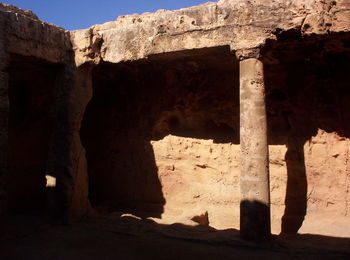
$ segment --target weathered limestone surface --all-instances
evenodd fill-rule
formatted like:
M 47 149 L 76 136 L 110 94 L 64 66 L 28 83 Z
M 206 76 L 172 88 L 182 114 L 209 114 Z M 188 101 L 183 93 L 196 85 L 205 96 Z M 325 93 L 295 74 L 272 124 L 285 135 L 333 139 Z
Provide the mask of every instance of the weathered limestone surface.
M 104 61 L 114 63 L 149 58 L 153 55 L 177 51 L 227 45 L 234 51 L 239 51 L 242 58 L 249 58 L 251 49 L 255 47 L 263 47 L 271 40 L 278 40 L 282 32 L 294 32 L 306 38 L 315 34 L 324 37 L 348 32 L 350 28 L 349 1 L 322 2 L 321 1 L 220 1 L 216 3 L 208 3 L 197 7 L 175 11 L 161 10 L 154 14 L 134 15 L 119 17 L 116 21 L 94 26 L 88 29 L 71 32 L 77 66 L 86 62 L 98 64 Z M 239 175 L 239 163 L 231 158 L 239 159 L 235 152 L 222 154 L 223 160 L 231 163 L 227 170 L 218 159 L 204 151 L 216 150 L 231 151 L 229 144 L 207 144 L 206 139 L 194 141 L 185 137 L 168 136 L 162 140 L 152 142 L 165 202 L 162 221 L 169 223 L 180 220 L 190 224 L 192 217 L 208 214 L 210 225 L 219 228 L 238 227 Z M 307 216 L 301 230 L 311 229 L 315 232 L 326 234 L 336 234 L 331 224 L 321 228 L 310 224 L 315 219 L 322 219 L 318 212 L 329 211 L 324 205 L 326 198 L 312 200 L 310 191 L 316 189 L 322 190 L 321 194 L 326 194 L 326 188 L 319 183 L 311 181 L 311 167 L 319 174 L 329 172 L 315 164 L 310 165 L 307 156 L 308 150 L 303 147 L 301 152 L 291 145 L 287 153 L 287 140 L 270 145 L 272 228 L 274 233 L 281 232 L 281 220 L 285 210 L 287 183 L 288 179 L 305 186 L 305 177 L 307 189 L 295 188 L 296 195 L 289 195 L 290 198 L 305 199 L 301 204 L 307 203 Z M 337 188 L 327 188 L 333 190 L 339 204 L 338 209 L 347 207 L 348 202 L 339 199 L 348 195 L 347 180 Z M 348 213 L 337 212 L 337 226 L 346 226 Z M 268 54 L 263 60 L 279 67 L 279 61 L 275 56 Z M 339 169 L 339 176 L 349 176 L 346 159 Z M 303 209 L 296 209 L 292 214 L 300 214 L 299 218 L 303 221 Z M 338 235 L 347 236 L 346 229 L 342 228 L 336 231 Z M 291 135 L 290 141 L 303 142 L 286 131 L 285 136 Z M 300 166 L 304 160 L 297 157 L 305 153 L 305 170 Z M 307 125 L 307 121 L 299 122 L 292 117 L 293 124 Z M 339 45 L 332 46 L 327 44 L 326 50 L 337 49 Z M 187 120 L 178 116 L 180 112 L 175 112 L 181 124 Z M 326 136 L 338 136 L 335 132 L 330 131 Z M 278 79 L 288 73 L 279 71 Z M 296 170 L 296 177 L 286 176 Z M 329 169 L 333 167 L 333 162 L 327 161 Z M 171 129 L 171 126 L 162 125 L 162 129 Z M 275 124 L 272 118 L 268 124 Z M 284 127 L 282 123 L 276 130 Z M 336 52 L 342 53 L 339 48 Z M 311 211 L 315 206 L 317 210 Z M 224 196 L 222 189 L 226 191 Z M 181 192 L 181 198 L 177 195 Z M 230 174 L 236 176 L 231 178 Z
M 52 135 L 48 162 L 47 167 L 47 173 L 57 178 L 57 193 L 58 205 L 62 207 L 58 214 L 64 214 L 65 221 L 70 221 L 85 216 L 89 215 L 91 209 L 88 199 L 88 181 L 85 151 L 81 144 L 79 131 L 85 108 L 92 96 L 91 67 L 87 66 L 83 66 L 77 70 L 74 66 L 68 66 L 62 72 L 58 80 L 55 109 L 55 124 Z
M 23 15 L 27 17 L 32 19 L 39 20 L 37 16 L 30 10 L 24 10 L 12 5 L 0 3 L 0 11 L 16 13 L 22 15 Z
M 66 63 L 70 52 L 69 32 L 68 32 L 61 28 L 41 21 L 36 18 L 36 16 L 28 15 L 25 11 L 17 12 L 13 12 L 15 9 L 11 6 L 5 5 L 0 3 L 0 9 L 1 15 L 6 22 L 7 26 L 7 34 L 5 38 L 8 42 L 8 53 L 13 53 L 26 56 L 31 56 L 43 59 L 44 60 L 55 63 Z
M 1 144 L 0 161 L 1 174 L 6 180 L 8 175 L 7 164 L 7 154 L 8 150 L 6 146 L 8 126 L 7 120 L 9 112 L 8 101 L 7 67 L 11 64 L 7 60 L 14 56 L 17 63 L 21 56 L 24 65 L 27 59 L 57 67 L 57 84 L 46 86 L 54 92 L 56 102 L 53 108 L 46 108 L 51 111 L 54 122 L 53 134 L 49 150 L 47 166 L 41 165 L 42 169 L 57 178 L 58 192 L 57 196 L 65 207 L 65 214 L 73 217 L 85 215 L 89 205 L 87 197 L 87 173 L 84 169 L 84 151 L 79 142 L 79 114 L 88 101 L 89 95 L 81 92 L 81 88 L 86 89 L 86 80 L 76 68 L 74 64 L 69 32 L 56 26 L 41 21 L 30 11 L 25 11 L 13 6 L 0 3 L 0 29 L 1 33 L 0 44 L 0 68 L 1 78 L 0 87 L 1 111 L 0 140 Z M 45 189 L 45 172 L 41 172 L 41 179 L 30 181 Z M 27 182 L 30 172 L 24 173 L 23 179 L 17 178 L 18 182 Z M 14 167 L 21 166 L 20 162 L 15 162 Z M 78 100 L 86 98 L 87 102 L 83 103 Z M 47 75 L 33 75 L 33 77 L 44 77 Z M 1 199 L 5 196 L 1 188 Z M 37 148 L 32 147 L 34 155 Z M 28 123 L 28 129 L 34 128 Z M 10 189 L 6 182 L 5 189 Z M 18 192 L 25 194 L 26 190 Z M 29 77 L 23 81 L 30 81 Z M 25 140 L 25 136 L 18 137 Z
M 239 145 L 216 144 L 211 141 L 169 136 L 159 141 L 152 143 L 159 172 L 158 172 L 166 202 L 161 222 L 170 224 L 179 221 L 183 223 L 195 225 L 191 220 L 194 216 L 208 212 L 209 225 L 218 229 L 239 228 L 240 187 L 240 149 Z M 349 164 L 347 157 L 349 153 L 349 139 L 342 140 L 334 133 L 328 133 L 321 131 L 310 141 L 304 145 L 308 186 L 307 215 L 299 232 L 320 234 L 344 237 L 348 237 L 349 209 L 349 194 L 347 190 L 349 174 L 348 168 Z M 287 150 L 286 145 L 269 145 L 270 158 L 271 202 L 271 221 L 272 233 L 277 234 L 281 232 L 281 221 L 284 214 L 287 177 L 287 168 L 285 158 Z M 331 155 L 332 153 L 339 154 L 337 158 Z
M 258 58 L 251 58 L 240 61 L 240 131 L 241 161 L 240 186 L 241 192 L 241 223 L 240 228 L 242 236 L 251 239 L 257 239 L 263 237 L 268 237 L 270 233 L 270 198 L 268 153 L 267 132 L 267 125 L 264 77 L 263 63 Z
M 300 232 L 349 237 L 350 174 L 349 161 L 350 137 L 348 124 L 350 116 L 347 70 L 349 63 L 350 0 L 326 1 L 307 0 L 287 1 L 267 1 L 223 0 L 186 9 L 123 16 L 114 21 L 82 30 L 71 32 L 38 20 L 34 14 L 11 6 L 0 4 L 0 148 L 0 168 L 2 175 L 7 173 L 7 121 L 9 109 L 7 75 L 8 59 L 14 56 L 30 57 L 61 66 L 58 74 L 53 109 L 54 124 L 45 171 L 57 177 L 58 193 L 63 214 L 69 219 L 90 214 L 91 208 L 88 199 L 88 174 L 94 174 L 93 178 L 107 177 L 96 190 L 105 190 L 111 200 L 108 205 L 95 205 L 121 209 L 112 202 L 129 199 L 137 206 L 147 204 L 143 195 L 157 186 L 163 211 L 158 221 L 166 223 L 181 222 L 188 224 L 199 222 L 219 229 L 239 228 L 240 186 L 240 159 L 240 147 L 234 139 L 218 141 L 211 135 L 224 128 L 234 135 L 239 131 L 237 106 L 233 87 L 226 89 L 226 83 L 234 77 L 238 78 L 238 69 L 233 64 L 214 61 L 238 52 L 242 59 L 251 58 L 251 48 L 262 50 L 267 101 L 268 140 L 270 157 L 271 224 L 273 233 L 280 233 L 283 220 L 297 216 L 297 228 Z M 223 57 L 215 53 L 202 53 L 202 59 L 184 59 L 206 48 L 228 46 Z M 88 134 L 83 148 L 80 138 L 80 123 L 88 118 L 85 107 L 92 119 L 88 126 L 94 130 Z M 105 62 L 118 66 L 118 74 L 113 67 L 107 72 L 101 71 Z M 151 209 L 154 193 L 146 198 Z M 169 62 L 166 66 L 154 57 L 161 57 Z M 293 208 L 299 199 L 305 206 Z M 269 202 L 264 188 L 264 204 Z M 97 96 L 104 87 L 107 94 Z M 104 153 L 97 154 L 101 147 L 105 149 Z M 176 64 L 171 60 L 180 55 Z M 87 107 L 91 97 L 93 105 Z M 209 134 L 205 138 L 197 133 Z M 102 126 L 106 129 L 93 129 Z M 148 59 L 148 64 L 141 66 Z
M 101 60 L 115 63 L 123 61 L 142 59 L 155 54 L 191 49 L 228 45 L 234 50 L 258 47 L 264 45 L 267 39 L 275 39 L 276 31 L 295 29 L 306 34 L 326 34 L 330 32 L 341 32 L 350 30 L 349 0 L 320 2 L 315 0 L 285 1 L 267 1 L 223 0 L 216 3 L 208 3 L 196 7 L 174 11 L 161 10 L 155 13 L 138 14 L 119 17 L 116 21 L 94 26 L 88 29 L 71 32 L 77 66 L 91 60 L 97 63 Z

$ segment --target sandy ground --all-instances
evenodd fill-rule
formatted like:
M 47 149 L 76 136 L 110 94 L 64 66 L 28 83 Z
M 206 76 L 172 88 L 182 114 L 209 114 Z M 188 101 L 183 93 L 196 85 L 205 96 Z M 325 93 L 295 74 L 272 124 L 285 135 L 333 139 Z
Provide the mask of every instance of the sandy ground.
M 50 224 L 47 220 L 40 215 L 30 214 L 32 215 L 20 216 L 2 217 L 1 221 L 0 246 L 0 259 L 37 259 L 41 260 L 52 259 L 58 260 L 63 259 L 175 259 L 306 259 L 350 259 L 350 238 L 340 238 L 311 235 L 275 236 L 269 242 L 261 243 L 250 243 L 239 240 L 239 234 L 237 230 L 229 230 L 219 231 L 205 226 L 187 226 L 179 224 L 167 225 L 158 224 L 151 220 L 143 220 L 132 217 L 120 217 L 120 214 L 113 214 L 108 216 L 86 219 L 78 223 L 67 225 Z

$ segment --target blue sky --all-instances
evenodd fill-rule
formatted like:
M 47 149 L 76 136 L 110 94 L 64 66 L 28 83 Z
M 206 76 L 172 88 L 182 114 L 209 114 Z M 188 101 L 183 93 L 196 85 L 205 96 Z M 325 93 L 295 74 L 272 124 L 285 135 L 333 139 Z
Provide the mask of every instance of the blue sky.
M 148 12 L 153 12 L 159 9 L 167 9 L 172 10 L 201 4 L 210 1 L 208 0 L 118 0 L 51 0 L 0 0 L 3 3 L 15 5 L 23 9 L 30 9 L 42 20 L 55 24 L 69 30 L 81 29 L 90 27 L 92 25 L 109 21 L 113 21 L 117 16 L 128 14 Z

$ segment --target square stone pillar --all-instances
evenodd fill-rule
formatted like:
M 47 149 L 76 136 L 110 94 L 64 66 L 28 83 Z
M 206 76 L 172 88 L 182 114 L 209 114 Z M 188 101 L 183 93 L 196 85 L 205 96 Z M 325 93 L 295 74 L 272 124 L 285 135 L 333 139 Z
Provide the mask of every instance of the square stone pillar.
M 270 201 L 269 178 L 269 165 L 267 135 L 267 124 L 265 98 L 264 76 L 263 65 L 261 61 L 257 58 L 248 57 L 240 61 L 240 135 L 241 157 L 241 171 L 240 184 L 241 194 L 240 217 L 240 233 L 242 239 L 257 241 L 267 239 L 270 235 Z
M 66 65 L 59 78 L 56 88 L 55 117 L 55 125 L 51 139 L 50 148 L 47 165 L 47 173 L 56 178 L 55 204 L 55 214 L 66 223 L 69 223 L 91 214 L 92 210 L 88 197 L 88 180 L 87 163 L 85 155 L 85 151 L 80 139 L 80 127 L 86 107 L 92 97 L 92 81 L 91 74 L 92 66 L 88 65 L 77 68 L 73 65 Z

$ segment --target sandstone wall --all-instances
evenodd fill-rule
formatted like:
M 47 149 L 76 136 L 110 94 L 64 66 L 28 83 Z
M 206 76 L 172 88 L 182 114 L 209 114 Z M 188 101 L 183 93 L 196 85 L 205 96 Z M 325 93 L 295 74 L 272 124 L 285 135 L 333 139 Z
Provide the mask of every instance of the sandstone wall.
M 87 108 L 82 124 L 81 135 L 83 144 L 87 151 L 88 166 L 90 182 L 91 198 L 96 206 L 111 206 L 115 208 L 133 210 L 146 216 L 158 216 L 163 211 L 164 199 L 157 173 L 157 169 L 153 150 L 150 141 L 162 138 L 169 133 L 187 136 L 213 138 L 227 142 L 226 137 L 237 142 L 238 132 L 238 101 L 237 60 L 226 48 L 212 51 L 205 50 L 192 56 L 187 53 L 178 54 L 176 59 L 173 54 L 170 60 L 164 57 L 157 60 L 132 64 L 102 64 L 94 69 L 92 75 L 94 91 L 93 97 Z M 228 133 L 229 125 L 235 126 L 235 131 Z M 212 106 L 213 101 L 218 106 Z M 221 70 L 226 73 L 220 75 Z
M 240 202 L 239 179 L 239 160 L 238 62 L 226 47 L 209 50 L 175 53 L 139 62 L 119 64 L 101 63 L 92 72 L 94 94 L 84 116 L 81 134 L 83 144 L 86 149 L 90 182 L 91 199 L 98 210 L 123 211 L 146 217 L 157 217 L 160 223 L 180 222 L 193 225 L 195 221 L 208 224 L 218 229 L 239 228 L 239 206 Z M 294 228 L 302 232 L 339 236 L 349 236 L 348 230 L 349 172 L 348 166 L 349 128 L 349 93 L 346 70 L 349 59 L 349 49 L 342 44 L 348 41 L 348 34 L 324 38 L 318 48 L 312 47 L 319 38 L 300 39 L 293 33 L 287 41 L 282 34 L 279 41 L 266 48 L 264 61 L 267 91 L 266 96 L 268 113 L 272 208 L 272 225 L 274 234 L 281 232 L 281 227 Z
M 239 138 L 238 63 L 235 53 L 242 58 L 253 48 L 260 53 L 265 66 L 266 92 L 269 123 L 269 130 L 273 232 L 278 233 L 285 222 L 298 228 L 302 224 L 300 231 L 339 236 L 349 236 L 349 137 L 349 86 L 347 76 L 349 61 L 350 0 L 326 1 L 307 0 L 289 1 L 239 1 L 222 0 L 218 2 L 175 11 L 161 10 L 153 14 L 123 16 L 112 22 L 73 32 L 39 21 L 34 14 L 8 5 L 0 4 L 0 55 L 0 168 L 2 177 L 8 174 L 8 147 L 9 87 L 17 84 L 8 84 L 9 72 L 16 78 L 26 78 L 39 89 L 36 101 L 45 99 L 38 114 L 49 106 L 48 121 L 42 120 L 39 128 L 32 127 L 33 137 L 17 125 L 12 132 L 19 158 L 28 164 L 16 172 L 24 171 L 32 160 L 24 155 L 35 145 L 33 136 L 43 141 L 40 162 L 23 180 L 28 180 L 40 171 L 36 184 L 44 189 L 44 171 L 57 177 L 60 205 L 66 218 L 91 214 L 88 193 L 96 209 L 130 211 L 145 217 L 162 217 L 162 223 L 182 222 L 193 225 L 193 220 L 219 228 L 238 228 L 239 188 Z M 56 68 L 49 80 L 31 78 L 27 69 L 31 66 L 39 74 L 53 64 Z M 42 136 L 38 134 L 44 123 L 52 128 Z M 32 117 L 28 125 L 41 121 Z M 0 177 L 0 196 L 5 196 L 2 190 Z M 25 148 L 20 151 L 21 139 Z
M 61 28 L 38 20 L 35 15 L 31 15 L 20 9 L 8 5 L 0 4 L 0 10 L 3 21 L 6 23 L 6 27 L 7 33 L 4 35 L 7 42 L 7 52 L 25 56 L 31 56 L 45 60 L 54 63 L 67 63 L 70 57 L 71 49 L 71 44 L 69 38 L 69 32 L 68 32 Z
M 313 137 L 304 147 L 306 163 L 306 168 L 308 184 L 308 201 L 307 216 L 300 232 L 328 234 L 335 236 L 344 236 L 349 237 L 349 188 L 349 180 L 350 176 L 349 165 L 349 146 L 350 142 L 349 138 L 342 137 L 335 133 L 329 133 L 319 130 L 316 136 Z
M 180 221 L 190 224 L 193 217 L 202 215 L 208 211 L 209 225 L 218 229 L 239 228 L 239 206 L 240 202 L 239 181 L 239 146 L 232 144 L 216 144 L 211 140 L 205 140 L 168 136 L 163 139 L 152 143 L 158 168 L 158 173 L 166 202 L 163 215 L 162 223 L 171 223 Z M 316 136 L 304 145 L 306 170 L 308 186 L 307 199 L 307 214 L 304 222 L 299 232 L 349 237 L 349 164 L 348 160 L 350 140 L 342 138 L 334 133 L 329 133 L 319 130 Z M 283 145 L 270 145 L 270 165 L 272 232 L 278 234 L 281 230 L 281 223 L 285 208 L 286 186 L 288 176 L 285 158 L 287 148 Z
M 155 13 L 136 14 L 118 17 L 115 21 L 93 26 L 89 29 L 72 32 L 72 41 L 77 65 L 90 61 L 98 63 L 102 60 L 115 63 L 126 61 L 142 59 L 155 54 L 192 49 L 229 45 L 232 51 L 264 46 L 267 39 L 276 39 L 275 32 L 291 30 L 298 30 L 306 34 L 324 34 L 335 32 L 350 31 L 349 0 L 319 2 L 315 0 L 285 1 L 269 1 L 223 0 L 216 3 L 211 2 L 195 7 L 173 11 L 161 10 Z
M 1 148 L 0 165 L 5 195 L 1 187 L 1 204 L 7 204 L 8 208 L 15 211 L 31 210 L 42 207 L 46 200 L 46 183 L 45 174 L 49 174 L 58 179 L 57 197 L 61 200 L 68 200 L 69 205 L 65 205 L 66 215 L 84 215 L 88 209 L 87 194 L 87 184 L 74 186 L 75 180 L 80 184 L 86 182 L 87 174 L 83 167 L 84 155 L 75 130 L 79 131 L 79 115 L 83 109 L 83 104 L 80 100 L 86 100 L 85 95 L 75 94 L 81 88 L 86 88 L 85 80 L 79 80 L 79 73 L 74 63 L 74 58 L 70 38 L 70 33 L 62 28 L 41 21 L 30 11 L 26 11 L 10 5 L 0 4 L 0 28 L 1 32 L 0 47 L 0 71 L 1 75 L 0 88 L 1 109 L 0 140 Z M 67 185 L 72 192 L 67 192 Z

